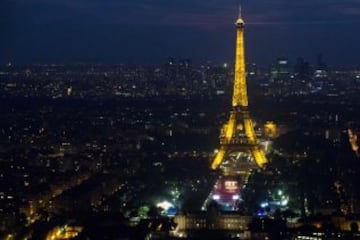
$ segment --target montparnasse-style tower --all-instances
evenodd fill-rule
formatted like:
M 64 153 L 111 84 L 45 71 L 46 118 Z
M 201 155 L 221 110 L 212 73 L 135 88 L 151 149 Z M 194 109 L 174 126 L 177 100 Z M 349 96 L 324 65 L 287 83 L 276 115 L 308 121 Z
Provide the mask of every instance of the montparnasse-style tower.
M 236 24 L 237 33 L 236 46 L 236 54 L 234 82 L 232 101 L 232 108 L 230 112 L 229 120 L 223 125 L 220 136 L 220 148 L 216 154 L 211 165 L 212 170 L 221 169 L 224 175 L 239 175 L 246 180 L 249 175 L 251 170 L 258 167 L 262 168 L 267 162 L 266 156 L 260 146 L 255 133 L 252 120 L 249 113 L 248 106 L 248 102 L 246 78 L 245 64 L 244 43 L 244 21 L 243 21 L 240 7 L 239 15 Z

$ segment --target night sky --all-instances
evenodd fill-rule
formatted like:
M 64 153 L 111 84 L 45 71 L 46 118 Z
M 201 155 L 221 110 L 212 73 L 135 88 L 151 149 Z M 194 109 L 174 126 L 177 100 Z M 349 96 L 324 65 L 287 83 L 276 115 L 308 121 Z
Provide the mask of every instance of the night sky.
M 21 63 L 61 63 L 84 62 L 107 63 L 161 63 L 169 57 L 178 57 L 191 58 L 198 63 L 209 60 L 217 62 L 234 60 L 235 30 L 234 23 L 236 19 L 239 1 L 235 0 L 0 0 L 0 64 L 9 61 Z M 246 50 L 247 60 L 267 65 L 282 55 L 294 61 L 300 56 L 314 63 L 318 54 L 323 54 L 325 61 L 332 65 L 360 65 L 360 0 L 242 0 L 244 19 L 246 23 Z

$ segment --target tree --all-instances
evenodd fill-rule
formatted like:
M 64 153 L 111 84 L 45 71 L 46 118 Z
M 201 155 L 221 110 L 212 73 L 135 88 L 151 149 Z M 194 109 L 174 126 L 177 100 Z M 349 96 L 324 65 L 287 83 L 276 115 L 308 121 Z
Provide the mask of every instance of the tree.
M 359 231 L 359 227 L 357 223 L 356 222 L 352 222 L 350 226 L 352 234 L 353 233 L 358 233 Z

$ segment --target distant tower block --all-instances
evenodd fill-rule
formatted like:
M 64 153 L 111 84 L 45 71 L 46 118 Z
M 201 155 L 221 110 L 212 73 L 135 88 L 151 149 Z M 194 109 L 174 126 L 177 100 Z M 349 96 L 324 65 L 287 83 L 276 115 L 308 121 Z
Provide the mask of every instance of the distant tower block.
M 71 96 L 72 94 L 72 90 L 73 92 L 72 86 L 71 86 L 67 88 L 67 96 Z
M 244 40 L 244 22 L 240 12 L 239 16 L 236 22 L 237 34 L 236 49 L 235 75 L 232 102 L 232 108 L 228 122 L 223 125 L 220 136 L 220 148 L 213 160 L 211 166 L 211 168 L 215 170 L 219 168 L 222 170 L 224 175 L 240 175 L 244 184 L 252 169 L 257 168 L 262 168 L 267 162 L 266 156 L 258 143 L 253 126 L 253 122 L 250 116 L 248 108 L 248 102 L 245 67 Z

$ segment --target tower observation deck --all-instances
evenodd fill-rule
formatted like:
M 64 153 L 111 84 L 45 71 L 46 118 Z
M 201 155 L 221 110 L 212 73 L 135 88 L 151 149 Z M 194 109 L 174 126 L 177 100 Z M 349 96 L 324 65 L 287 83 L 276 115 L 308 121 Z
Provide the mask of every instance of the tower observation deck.
M 236 50 L 235 69 L 233 90 L 232 103 L 229 120 L 222 127 L 220 135 L 220 147 L 215 156 L 210 167 L 214 170 L 221 168 L 223 175 L 234 175 L 239 176 L 246 182 L 251 170 L 255 168 L 262 168 L 267 162 L 266 157 L 258 142 L 254 129 L 253 123 L 248 108 L 249 103 L 248 102 L 246 78 L 244 40 L 244 31 L 245 23 L 241 15 L 241 9 L 238 18 L 235 24 L 237 33 L 236 42 Z

